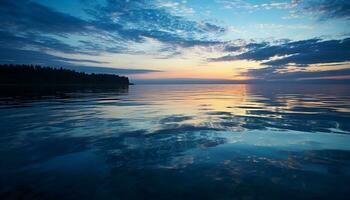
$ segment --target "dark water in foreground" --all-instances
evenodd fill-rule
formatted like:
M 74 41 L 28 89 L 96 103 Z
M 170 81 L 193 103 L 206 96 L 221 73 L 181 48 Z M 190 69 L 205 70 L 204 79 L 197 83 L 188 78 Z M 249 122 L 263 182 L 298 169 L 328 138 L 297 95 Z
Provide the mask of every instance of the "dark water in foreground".
M 128 89 L 116 90 L 72 91 L 55 95 L 8 98 L 2 97 L 0 103 L 0 199 L 245 199 L 350 199 L 350 86 L 334 85 L 296 85 L 292 86 L 244 85 L 135 85 Z

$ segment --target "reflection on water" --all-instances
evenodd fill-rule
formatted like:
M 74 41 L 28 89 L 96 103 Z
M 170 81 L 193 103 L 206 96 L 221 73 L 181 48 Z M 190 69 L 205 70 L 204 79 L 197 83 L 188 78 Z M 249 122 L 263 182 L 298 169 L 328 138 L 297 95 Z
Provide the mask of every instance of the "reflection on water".
M 128 89 L 114 90 L 77 90 L 23 97 L 16 95 L 9 97 L 1 94 L 0 107 L 0 199 L 6 199 L 345 199 L 349 198 L 350 171 L 350 86 L 336 85 L 283 85 L 279 86 L 263 85 L 135 85 Z

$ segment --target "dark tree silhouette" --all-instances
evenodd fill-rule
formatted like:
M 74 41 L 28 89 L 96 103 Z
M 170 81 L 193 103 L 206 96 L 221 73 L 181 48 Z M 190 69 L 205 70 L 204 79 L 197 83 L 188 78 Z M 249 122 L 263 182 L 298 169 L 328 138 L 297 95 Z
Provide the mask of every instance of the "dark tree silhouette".
M 66 69 L 60 68 L 56 68 L 28 65 L 20 65 L 4 64 L 0 66 L 0 84 L 5 85 L 90 85 L 94 86 L 99 85 L 130 85 L 129 80 L 127 77 L 110 74 L 89 74 L 82 72 L 77 72 L 73 70 Z

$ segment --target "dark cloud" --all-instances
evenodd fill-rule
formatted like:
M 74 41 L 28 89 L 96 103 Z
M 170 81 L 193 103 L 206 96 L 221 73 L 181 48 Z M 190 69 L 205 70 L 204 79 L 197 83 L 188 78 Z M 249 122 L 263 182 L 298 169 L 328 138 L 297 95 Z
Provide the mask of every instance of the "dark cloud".
M 224 50 L 230 52 L 234 52 L 242 49 L 242 46 L 228 45 L 224 47 Z
M 187 47 L 197 45 L 210 45 L 216 43 L 212 41 L 197 39 L 190 35 L 197 33 L 204 34 L 207 32 L 221 32 L 225 30 L 217 26 L 207 23 L 201 23 L 185 20 L 184 18 L 172 15 L 164 9 L 156 8 L 152 8 L 150 1 L 107 1 L 106 5 L 101 5 L 93 9 L 89 9 L 89 14 L 93 16 L 93 20 L 86 20 L 55 11 L 49 8 L 34 2 L 26 0 L 13 1 L 5 0 L 0 2 L 0 42 L 1 46 L 0 63 L 15 63 L 36 64 L 57 66 L 75 69 L 79 71 L 127 74 L 144 73 L 156 72 L 156 70 L 141 70 L 137 69 L 133 70 L 93 67 L 85 67 L 74 65 L 71 62 L 78 63 L 107 64 L 105 62 L 83 59 L 75 59 L 56 56 L 45 53 L 48 51 L 55 51 L 72 54 L 90 54 L 102 52 L 109 52 L 113 53 L 128 52 L 126 45 L 121 44 L 129 41 L 140 42 L 144 42 L 145 37 L 153 38 L 161 42 Z M 72 36 L 89 36 L 91 38 L 77 41 L 74 46 L 66 43 L 60 38 L 64 38 L 68 39 Z M 181 32 L 185 34 L 176 34 L 176 32 Z
M 250 70 L 244 75 L 247 75 L 260 79 L 273 81 L 278 80 L 283 81 L 300 80 L 305 79 L 322 78 L 326 79 L 330 77 L 342 77 L 346 76 L 350 77 L 350 69 L 327 70 L 323 71 L 307 71 L 289 72 L 279 73 L 276 69 L 275 67 L 265 67 L 267 68 L 255 69 Z
M 66 53 L 85 54 L 97 54 L 103 52 L 119 52 L 124 49 L 119 43 L 112 39 L 108 39 L 110 34 L 104 30 L 98 30 L 93 22 L 82 19 L 63 13 L 55 11 L 50 8 L 29 0 L 23 0 L 15 1 L 5 0 L 0 2 L 0 18 L 2 19 L 0 22 L 0 41 L 3 47 L 20 49 L 27 48 L 34 49 L 39 51 L 48 50 Z M 73 37 L 79 38 L 83 36 L 84 40 L 74 41 Z
M 2 0 L 0 3 L 0 13 L 1 19 L 0 23 L 1 27 L 9 30 L 18 31 L 37 33 L 54 34 L 59 34 L 78 33 L 89 32 L 88 27 L 89 23 L 81 19 L 62 13 L 53 10 L 49 8 L 29 0 L 18 0 L 14 1 L 10 0 Z
M 280 66 L 285 65 L 292 63 L 303 66 L 311 64 L 341 62 L 350 61 L 350 38 L 347 38 L 343 40 L 334 40 L 322 41 L 315 39 L 296 42 L 288 43 L 280 48 L 276 48 L 272 47 L 274 51 L 275 56 L 287 56 L 287 57 L 280 59 L 270 61 L 263 63 L 266 65 Z M 265 49 L 265 50 L 269 51 L 269 48 Z M 251 55 L 247 55 L 248 57 Z
M 85 66 L 72 65 L 68 66 L 65 66 L 65 68 L 71 69 L 76 71 L 80 71 L 88 73 L 98 73 L 117 74 L 123 75 L 140 74 L 144 74 L 148 73 L 161 72 L 160 70 L 139 69 L 127 69 L 119 68 L 103 67 Z
M 155 7 L 154 2 L 150 1 L 137 0 L 133 1 L 124 0 L 118 1 L 108 0 L 106 4 L 87 11 L 96 19 L 93 23 L 97 28 L 116 34 L 115 36 L 122 39 L 143 42 L 145 37 L 152 38 L 164 43 L 186 47 L 199 45 L 204 46 L 216 44 L 220 42 L 205 39 L 209 34 L 213 33 L 217 34 L 227 31 L 222 27 L 206 22 L 198 22 L 188 20 L 180 16 L 176 16 L 172 14 L 164 8 Z M 200 35 L 201 37 L 195 36 Z
M 251 42 L 253 43 L 249 43 L 242 45 L 233 45 L 227 44 L 229 45 L 224 45 L 224 51 L 233 52 L 234 52 L 246 49 L 255 49 L 265 47 L 269 45 L 269 43 L 267 42 L 255 43 L 257 42 Z M 240 41 L 243 42 L 245 41 Z
M 137 0 L 133 1 L 123 0 L 118 1 L 108 0 L 105 5 L 98 5 L 85 11 L 93 18 L 89 20 L 81 19 L 70 15 L 58 12 L 37 3 L 27 0 L 13 1 L 5 0 L 0 3 L 1 29 L 6 30 L 13 35 L 18 36 L 19 34 L 27 39 L 32 38 L 34 34 L 49 34 L 63 36 L 68 36 L 75 34 L 94 37 L 100 35 L 106 38 L 106 42 L 114 42 L 117 44 L 123 41 L 128 41 L 143 42 L 145 37 L 149 37 L 165 43 L 176 44 L 181 46 L 208 45 L 214 44 L 219 42 L 205 39 L 208 34 L 225 32 L 225 28 L 206 22 L 199 22 L 187 20 L 183 17 L 173 15 L 164 8 L 155 7 L 154 2 L 150 1 Z M 93 43 L 94 40 L 87 41 L 83 41 Z M 61 51 L 61 48 L 56 49 Z M 95 44 L 95 47 L 99 44 Z
M 85 51 L 79 47 L 69 45 L 69 44 L 64 43 L 59 40 L 54 38 L 36 34 L 28 33 L 22 33 L 18 34 L 7 31 L 0 30 L 0 44 L 2 48 L 15 49 L 21 49 L 26 48 L 35 49 L 39 51 L 43 51 L 50 50 L 59 51 L 65 53 L 81 53 Z
M 306 66 L 312 64 L 326 63 L 343 62 L 350 61 L 350 38 L 339 40 L 328 40 L 314 39 L 291 42 L 284 43 L 277 45 L 267 45 L 264 43 L 260 45 L 256 44 L 246 44 L 248 51 L 237 55 L 227 55 L 222 57 L 210 59 L 210 61 L 223 61 L 244 60 L 263 61 L 262 65 L 275 66 L 285 66 L 289 64 L 294 64 L 300 66 Z M 276 57 L 278 59 L 271 59 Z
M 301 3 L 302 8 L 307 12 L 312 13 L 318 15 L 321 20 L 336 19 L 342 19 L 349 20 L 350 18 L 350 1 L 346 0 L 309 0 Z
M 146 38 L 151 38 L 168 45 L 182 48 L 196 46 L 207 46 L 220 44 L 220 41 L 213 41 L 208 39 L 211 34 L 219 34 L 225 32 L 225 29 L 212 23 L 192 21 L 180 16 L 176 16 L 166 9 L 155 5 L 156 1 L 132 0 L 134 1 L 124 0 L 117 1 L 111 0 L 107 0 L 104 4 L 90 3 L 86 4 L 86 13 L 89 17 L 83 19 L 67 14 L 59 12 L 33 1 L 27 0 L 2 0 L 0 3 L 0 43 L 2 48 L 9 51 L 1 54 L 2 63 L 5 59 L 13 62 L 22 63 L 25 61 L 32 63 L 67 65 L 67 62 L 81 62 L 100 63 L 89 60 L 77 60 L 53 56 L 50 55 L 46 52 L 61 52 L 71 54 L 90 54 L 97 55 L 102 52 L 117 53 L 138 53 L 128 49 L 129 42 L 144 43 Z M 178 48 L 168 48 L 170 54 L 175 56 Z M 32 59 L 28 58 L 31 54 Z
M 321 71 L 307 71 L 306 68 L 311 64 L 334 65 L 344 64 L 350 61 L 350 38 L 348 38 L 337 40 L 324 40 L 316 38 L 314 39 L 295 41 L 286 41 L 278 44 L 262 42 L 263 43 L 250 43 L 239 46 L 228 46 L 223 49 L 226 51 L 231 51 L 235 53 L 217 58 L 213 58 L 208 61 L 214 62 L 225 61 L 244 60 L 259 61 L 266 66 L 265 68 L 248 70 L 248 72 L 241 74 L 263 80 L 295 80 L 315 78 L 322 78 L 339 76 L 350 76 L 350 70 L 348 69 Z M 292 65 L 300 68 L 297 72 L 292 72 L 288 71 L 287 67 Z M 239 53 L 242 49 L 244 53 Z
M 90 73 L 102 73 L 125 74 L 142 74 L 146 73 L 159 72 L 159 70 L 135 69 L 126 69 L 106 67 L 88 66 L 81 65 L 77 64 L 73 64 L 70 62 L 79 63 L 102 64 L 106 64 L 106 62 L 102 62 L 93 60 L 83 59 L 77 59 L 67 58 L 56 56 L 50 55 L 42 52 L 30 50 L 6 49 L 0 47 L 0 64 L 26 64 L 41 65 L 59 67 Z
M 14 49 L 0 48 L 0 61 L 1 63 L 5 63 L 20 64 L 20 63 L 27 64 L 50 65 L 55 66 L 64 66 L 69 64 L 66 62 L 82 62 L 99 63 L 98 61 L 90 60 L 83 60 L 66 58 L 52 55 L 37 51 L 31 50 Z

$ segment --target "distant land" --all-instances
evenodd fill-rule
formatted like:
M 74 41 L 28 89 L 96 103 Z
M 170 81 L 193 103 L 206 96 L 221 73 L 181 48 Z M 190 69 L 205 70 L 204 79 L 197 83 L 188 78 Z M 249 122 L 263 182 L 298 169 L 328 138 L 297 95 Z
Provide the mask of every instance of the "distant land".
M 50 67 L 46 67 L 35 65 L 23 65 L 1 64 L 0 67 L 0 85 L 21 86 L 85 86 L 91 87 L 100 86 L 125 86 L 130 84 L 128 77 L 111 74 L 100 74 L 80 72 L 68 69 Z
M 350 79 L 333 79 L 329 78 L 321 79 L 297 80 L 297 79 L 292 80 L 288 79 L 285 80 L 281 79 L 276 80 L 276 79 L 267 80 L 261 79 L 239 80 L 217 79 L 207 79 L 185 78 L 173 78 L 171 79 L 135 79 L 134 82 L 136 84 L 350 84 Z

